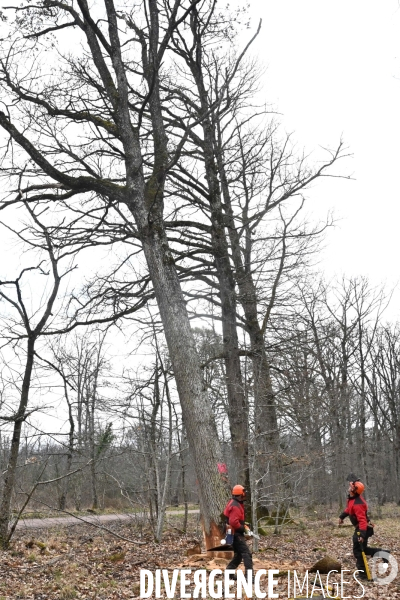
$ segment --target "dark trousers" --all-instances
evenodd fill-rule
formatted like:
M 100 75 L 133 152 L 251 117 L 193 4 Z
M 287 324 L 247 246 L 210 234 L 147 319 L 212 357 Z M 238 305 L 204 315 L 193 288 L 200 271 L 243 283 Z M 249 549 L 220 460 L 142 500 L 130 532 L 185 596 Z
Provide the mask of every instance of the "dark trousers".
M 358 540 L 357 532 L 355 532 L 353 536 L 353 553 L 356 560 L 357 570 L 361 571 L 358 575 L 362 578 L 366 578 L 365 567 L 362 555 L 362 549 L 366 555 L 372 557 L 378 552 L 382 551 L 382 548 L 368 547 L 368 538 L 361 544 Z M 388 562 L 385 558 L 382 562 Z M 388 550 L 384 550 L 385 552 L 389 552 Z
M 234 534 L 233 547 L 234 552 L 234 556 L 226 568 L 228 570 L 230 569 L 235 570 L 240 564 L 243 561 L 245 568 L 245 572 L 247 575 L 247 571 L 253 569 L 252 556 L 249 548 L 247 544 L 244 536 L 240 534 Z

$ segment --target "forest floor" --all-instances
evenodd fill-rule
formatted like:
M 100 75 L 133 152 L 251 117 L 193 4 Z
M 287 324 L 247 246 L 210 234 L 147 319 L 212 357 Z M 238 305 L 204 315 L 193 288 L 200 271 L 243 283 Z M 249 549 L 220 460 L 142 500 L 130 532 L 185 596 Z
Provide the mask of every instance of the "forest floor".
M 0 553 L 0 600 L 22 599 L 31 600 L 113 600 L 140 597 L 139 581 L 141 568 L 154 572 L 158 569 L 166 569 L 172 575 L 173 569 L 192 569 L 191 580 L 196 569 L 224 569 L 228 561 L 222 558 L 211 558 L 204 553 L 187 557 L 187 551 L 202 539 L 198 515 L 190 514 L 189 533 L 183 534 L 179 529 L 182 525 L 182 516 L 168 514 L 165 535 L 161 544 L 154 543 L 150 533 L 136 522 L 115 522 L 106 524 L 113 533 L 86 524 L 17 530 L 9 551 Z M 327 555 L 339 561 L 344 569 L 349 569 L 342 579 L 351 581 L 354 562 L 352 554 L 352 527 L 337 527 L 337 519 L 302 521 L 283 530 L 282 535 L 269 535 L 261 538 L 259 552 L 254 555 L 254 569 L 279 569 L 278 586 L 273 590 L 282 598 L 288 598 L 288 571 L 295 570 L 301 580 L 316 561 Z M 400 519 L 397 508 L 393 507 L 393 512 L 376 522 L 376 533 L 370 544 L 390 549 L 395 557 L 400 559 Z M 366 584 L 365 591 L 355 582 L 344 584 L 342 598 L 391 599 L 400 598 L 400 574 L 388 585 Z M 266 579 L 261 579 L 261 591 L 267 591 Z M 335 590 L 334 581 L 340 581 L 339 575 L 329 581 Z M 313 598 L 322 597 L 320 592 L 314 591 Z M 162 584 L 161 595 L 166 598 L 165 589 Z M 315 576 L 309 573 L 309 581 L 313 582 Z M 308 591 L 311 596 L 312 582 Z M 179 586 L 176 598 L 180 597 Z M 289 597 L 293 598 L 293 588 Z
M 142 518 L 143 513 L 136 513 L 124 512 L 126 513 L 113 512 L 89 514 L 81 512 L 76 514 L 70 513 L 70 516 L 56 517 L 50 517 L 44 516 L 33 518 L 24 518 L 20 519 L 17 525 L 17 529 L 35 529 L 52 528 L 60 526 L 67 526 L 81 523 L 106 524 L 115 521 L 127 521 L 131 522 L 136 518 Z M 184 509 L 180 510 L 167 510 L 165 515 L 181 515 L 185 513 Z M 189 509 L 187 514 L 198 514 L 200 509 Z M 89 511 L 92 513 L 95 511 Z

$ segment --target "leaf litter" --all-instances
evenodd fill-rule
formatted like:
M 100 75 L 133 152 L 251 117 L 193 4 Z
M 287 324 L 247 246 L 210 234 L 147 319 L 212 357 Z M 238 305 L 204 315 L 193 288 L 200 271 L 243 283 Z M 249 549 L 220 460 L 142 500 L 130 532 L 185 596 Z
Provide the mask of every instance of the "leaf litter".
M 0 600 L 81 600 L 113 600 L 139 597 L 140 570 L 172 569 L 224 569 L 228 562 L 227 558 L 207 556 L 203 548 L 203 553 L 187 557 L 187 551 L 193 547 L 198 531 L 197 517 L 191 515 L 189 533 L 181 534 L 172 527 L 166 530 L 161 544 L 155 543 L 149 531 L 139 538 L 147 544 L 139 546 L 116 538 L 108 532 L 100 531 L 84 525 L 75 525 L 63 528 L 35 530 L 34 537 L 31 531 L 18 530 L 9 550 L 0 552 Z M 277 592 L 280 598 L 288 598 L 288 572 L 295 569 L 298 575 L 303 577 L 316 561 L 327 554 L 340 562 L 343 569 L 347 569 L 344 579 L 350 582 L 355 565 L 352 553 L 352 528 L 347 527 L 340 530 L 332 523 L 312 524 L 308 527 L 292 528 L 279 536 L 271 535 L 260 539 L 260 551 L 254 555 L 254 569 L 279 569 Z M 400 518 L 383 519 L 378 523 L 372 545 L 390 548 L 395 558 L 400 555 Z M 400 599 L 400 576 L 390 584 L 383 586 L 371 584 L 365 585 L 364 599 Z M 124 523 L 118 523 L 113 527 L 119 535 L 132 539 L 140 534 L 135 528 Z M 360 595 L 361 588 L 355 582 L 344 586 L 344 595 L 352 598 Z M 339 577 L 331 577 L 330 584 L 340 581 Z M 163 585 L 160 592 L 166 597 Z M 268 591 L 262 583 L 261 590 Z M 321 576 L 322 581 L 326 582 L 326 576 Z M 309 574 L 311 582 L 314 576 Z M 319 592 L 314 592 L 315 599 Z

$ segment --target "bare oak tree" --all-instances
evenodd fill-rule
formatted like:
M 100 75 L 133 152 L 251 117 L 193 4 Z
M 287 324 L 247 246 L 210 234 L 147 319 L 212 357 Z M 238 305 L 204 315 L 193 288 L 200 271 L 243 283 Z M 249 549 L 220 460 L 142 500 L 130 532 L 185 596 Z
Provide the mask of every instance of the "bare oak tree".
M 51 0 L 44 0 L 33 7 L 18 7 L 16 25 L 1 56 L 3 92 L 7 110 L 0 112 L 0 125 L 9 136 L 5 151 L 10 176 L 20 176 L 22 189 L 28 203 L 37 195 L 56 206 L 58 199 L 81 202 L 78 212 L 85 213 L 85 197 L 98 199 L 98 210 L 122 212 L 141 243 L 163 324 L 182 408 L 184 422 L 200 485 L 201 505 L 208 542 L 211 546 L 221 536 L 217 524 L 227 494 L 217 466 L 222 460 L 212 412 L 203 385 L 198 357 L 178 276 L 166 235 L 163 215 L 165 178 L 187 138 L 186 132 L 175 149 L 169 148 L 161 88 L 162 64 L 168 60 L 166 52 L 172 33 L 185 24 L 198 0 L 187 2 L 180 0 L 166 4 L 153 0 L 141 3 L 128 12 L 110 0 L 90 8 L 86 0 L 79 0 L 77 5 Z M 42 45 L 50 49 L 67 29 L 76 37 L 76 43 L 85 49 L 78 55 L 59 58 L 59 72 L 47 78 L 44 53 L 32 58 Z
M 59 266 L 61 261 L 66 258 L 68 263 L 69 256 L 64 254 L 61 248 L 54 247 L 50 230 L 41 221 L 37 207 L 26 203 L 26 207 L 34 227 L 34 235 L 29 235 L 29 229 L 18 233 L 19 237 L 37 250 L 41 250 L 45 257 L 36 266 L 23 269 L 15 280 L 0 281 L 0 298 L 7 311 L 3 318 L 4 326 L 2 337 L 5 344 L 12 345 L 24 344 L 24 366 L 21 375 L 19 403 L 16 409 L 0 416 L 0 420 L 12 424 L 12 438 L 0 505 L 0 545 L 5 548 L 9 542 L 9 527 L 11 511 L 11 504 L 16 478 L 21 438 L 24 423 L 31 413 L 29 403 L 31 383 L 35 360 L 37 356 L 37 341 L 49 331 L 62 280 L 71 270 L 67 267 L 62 273 Z M 25 298 L 24 284 L 30 275 L 34 275 L 36 284 L 45 282 L 40 291 L 39 301 L 36 308 L 31 298 Z

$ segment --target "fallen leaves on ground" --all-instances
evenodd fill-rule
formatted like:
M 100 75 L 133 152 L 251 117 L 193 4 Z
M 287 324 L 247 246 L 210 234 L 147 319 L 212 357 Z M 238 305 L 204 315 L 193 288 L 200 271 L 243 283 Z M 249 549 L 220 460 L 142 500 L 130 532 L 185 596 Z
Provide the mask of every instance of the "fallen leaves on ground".
M 84 525 L 77 525 L 51 530 L 19 531 L 12 542 L 10 550 L 0 553 L 0 600 L 22 599 L 31 600 L 113 600 L 129 598 L 138 598 L 140 570 L 172 569 L 224 569 L 229 560 L 204 554 L 187 557 L 186 550 L 193 546 L 194 536 L 198 536 L 197 516 L 192 515 L 189 534 L 184 535 L 172 528 L 166 531 L 162 544 L 155 543 L 149 532 L 141 537 L 134 525 L 118 523 L 113 526 L 116 532 L 123 537 L 145 541 L 146 545 L 139 545 L 118 539 L 106 532 Z M 318 527 L 313 523 L 312 527 L 293 528 L 278 536 L 272 535 L 261 539 L 259 553 L 254 556 L 254 570 L 265 569 L 275 569 L 280 571 L 277 590 L 280 598 L 288 598 L 288 572 L 302 574 L 318 560 L 327 554 L 341 562 L 343 569 L 347 569 L 345 580 L 350 581 L 354 567 L 354 560 L 352 554 L 352 531 L 349 527 L 344 530 L 323 524 Z M 391 517 L 378 522 L 372 545 L 391 549 L 395 557 L 399 556 L 400 519 Z M 363 598 L 370 599 L 384 598 L 388 600 L 400 599 L 400 581 L 398 577 L 388 586 L 367 585 Z M 360 587 L 354 582 L 345 586 L 345 595 L 351 598 L 360 595 Z M 179 527 L 181 517 L 176 516 L 170 522 Z M 161 591 L 166 597 L 163 585 Z

